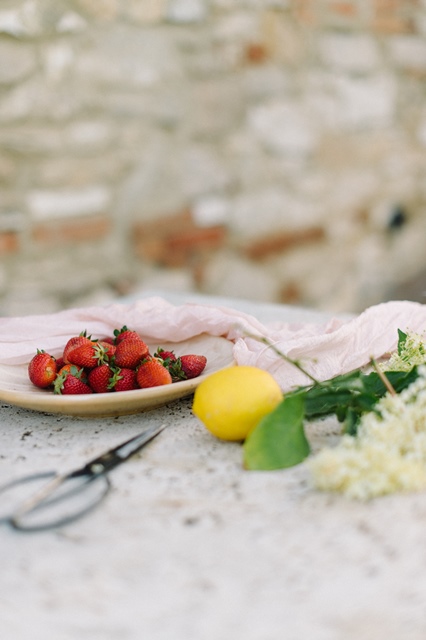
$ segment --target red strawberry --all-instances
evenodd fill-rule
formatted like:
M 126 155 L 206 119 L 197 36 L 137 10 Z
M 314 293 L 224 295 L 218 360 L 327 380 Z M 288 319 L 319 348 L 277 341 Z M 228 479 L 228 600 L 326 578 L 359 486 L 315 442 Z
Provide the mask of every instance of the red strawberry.
M 31 382 L 36 386 L 42 388 L 46 388 L 54 382 L 57 372 L 57 366 L 55 358 L 42 350 L 38 350 L 35 356 L 31 360 L 28 366 L 28 374 Z
M 58 371 L 58 376 L 61 375 L 65 375 L 67 371 L 68 372 L 72 373 L 74 375 L 79 374 L 77 373 L 81 372 L 80 375 L 83 376 L 85 375 L 84 370 L 83 368 L 70 363 L 66 364 L 64 364 Z
M 78 336 L 74 336 L 69 339 L 66 344 L 63 353 L 63 358 L 65 363 L 69 363 L 69 354 L 75 349 L 87 343 L 91 342 L 90 338 L 88 338 L 85 331 Z
M 203 355 L 199 355 L 189 354 L 187 355 L 183 355 L 179 358 L 180 360 L 181 368 L 185 375 L 187 379 L 191 379 L 197 377 L 202 373 L 205 368 L 207 363 L 207 358 Z
M 65 370 L 61 374 L 56 377 L 54 385 L 54 392 L 58 394 L 67 395 L 87 394 L 91 394 L 92 390 L 83 377 L 83 371 L 76 368 L 76 372 L 74 372 L 72 368 L 69 371 Z
M 118 372 L 105 363 L 98 366 L 90 370 L 88 374 L 88 383 L 92 390 L 97 393 L 104 393 L 111 392 L 115 385 L 117 378 Z
M 115 364 L 120 368 L 126 368 L 135 369 L 141 361 L 149 355 L 149 350 L 147 345 L 140 338 L 134 339 L 129 337 L 129 338 L 123 340 L 117 344 L 114 359 L 115 357 Z
M 94 368 L 105 361 L 106 357 L 106 350 L 99 342 L 88 340 L 88 341 L 70 351 L 68 357 L 68 361 L 72 364 L 89 369 Z
M 142 362 L 136 373 L 136 377 L 139 387 L 144 388 L 149 388 L 173 383 L 172 382 L 172 378 L 170 373 L 160 360 L 152 357 Z
M 98 344 L 102 347 L 104 351 L 105 357 L 109 359 L 113 356 L 114 356 L 116 348 L 114 344 L 108 340 L 107 339 L 103 339 L 98 341 Z
M 171 362 L 175 362 L 177 358 L 174 352 L 169 350 L 165 350 L 160 347 L 158 347 L 156 352 L 154 353 L 154 357 L 156 357 L 160 358 L 165 362 L 166 366 Z
M 133 369 L 123 368 L 118 370 L 117 371 L 117 380 L 114 387 L 115 391 L 119 392 L 137 389 L 138 385 L 136 379 L 136 371 Z
M 142 340 L 138 333 L 135 331 L 129 329 L 124 325 L 120 330 L 116 329 L 114 331 L 115 340 L 115 344 L 117 345 L 124 340 L 128 338 L 131 338 L 137 340 L 137 339 Z
M 60 370 L 65 364 L 63 357 L 57 357 L 56 360 L 57 371 L 61 371 Z
M 176 361 L 169 364 L 168 367 L 174 381 L 191 379 L 199 376 L 206 367 L 207 359 L 204 355 L 187 354 L 178 357 Z

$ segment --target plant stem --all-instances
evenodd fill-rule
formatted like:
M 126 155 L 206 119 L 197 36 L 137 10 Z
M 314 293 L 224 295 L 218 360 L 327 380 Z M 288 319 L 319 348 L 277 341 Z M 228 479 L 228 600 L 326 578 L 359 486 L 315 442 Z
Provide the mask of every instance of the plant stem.
M 397 393 L 387 377 L 383 371 L 381 370 L 376 361 L 373 357 L 370 357 L 370 362 L 376 372 L 388 391 L 392 396 L 396 396 L 398 394 Z
M 261 342 L 270 348 L 279 356 L 289 363 L 296 367 L 299 371 L 309 378 L 312 382 L 318 385 L 322 385 L 323 384 L 302 367 L 299 362 L 291 358 L 285 354 L 274 345 L 270 340 L 263 336 L 259 336 L 246 332 L 245 333 L 246 336 Z

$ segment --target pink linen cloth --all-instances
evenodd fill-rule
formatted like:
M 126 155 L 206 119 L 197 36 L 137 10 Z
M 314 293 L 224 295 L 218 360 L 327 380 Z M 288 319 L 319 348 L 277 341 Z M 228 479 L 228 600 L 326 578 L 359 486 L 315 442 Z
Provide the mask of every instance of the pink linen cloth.
M 68 338 L 85 330 L 94 337 L 103 338 L 124 325 L 139 332 L 147 342 L 158 344 L 183 341 L 203 333 L 226 338 L 234 343 L 233 351 L 237 365 L 252 365 L 268 370 L 276 379 L 284 392 L 296 385 L 306 384 L 308 380 L 295 366 L 285 361 L 270 348 L 249 335 L 265 336 L 278 349 L 294 360 L 299 361 L 309 373 L 321 381 L 366 365 L 372 357 L 380 358 L 397 347 L 398 329 L 420 333 L 426 329 L 426 305 L 407 301 L 392 301 L 373 306 L 351 320 L 332 318 L 323 324 L 309 323 L 261 323 L 253 316 L 230 308 L 205 304 L 187 303 L 176 306 L 159 297 L 152 297 L 129 304 L 114 303 L 104 307 L 91 307 L 66 310 L 51 314 L 6 318 L 0 318 L 0 364 L 10 365 L 27 363 L 39 348 L 56 355 L 60 355 Z

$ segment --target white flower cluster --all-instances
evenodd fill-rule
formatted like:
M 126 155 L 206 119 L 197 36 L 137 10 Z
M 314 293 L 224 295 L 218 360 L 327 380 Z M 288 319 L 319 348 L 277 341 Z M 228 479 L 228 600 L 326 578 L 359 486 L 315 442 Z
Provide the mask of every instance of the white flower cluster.
M 397 395 L 386 394 L 377 404 L 374 411 L 365 414 L 361 419 L 356 437 L 344 435 L 337 447 L 324 449 L 308 461 L 316 488 L 322 490 L 340 492 L 350 497 L 365 500 L 375 497 L 400 491 L 416 491 L 426 489 L 426 366 L 419 366 L 419 377 L 406 389 Z
M 390 359 L 382 365 L 382 369 L 386 371 L 410 371 L 413 366 L 426 364 L 426 349 L 425 336 L 415 333 L 408 333 L 406 336 L 405 341 L 400 345 L 399 352 L 392 353 Z

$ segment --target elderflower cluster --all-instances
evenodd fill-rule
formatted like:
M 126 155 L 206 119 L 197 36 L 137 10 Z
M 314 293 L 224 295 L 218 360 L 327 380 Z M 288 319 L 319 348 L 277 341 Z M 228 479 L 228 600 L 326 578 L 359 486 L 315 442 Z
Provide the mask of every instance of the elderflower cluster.
M 385 371 L 410 371 L 414 366 L 426 364 L 426 349 L 425 336 L 415 333 L 408 333 L 404 341 L 399 346 L 399 350 L 393 353 L 388 361 L 382 364 L 382 369 Z
M 323 449 L 308 462 L 312 473 L 315 486 L 321 490 L 340 492 L 350 497 L 363 500 L 400 491 L 416 491 L 426 489 L 426 365 L 418 368 L 419 377 L 408 387 L 398 395 L 386 394 L 377 404 L 374 411 L 365 414 L 361 419 L 356 437 L 344 436 L 336 447 Z

